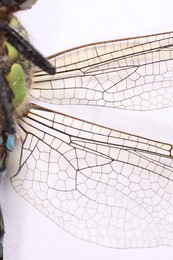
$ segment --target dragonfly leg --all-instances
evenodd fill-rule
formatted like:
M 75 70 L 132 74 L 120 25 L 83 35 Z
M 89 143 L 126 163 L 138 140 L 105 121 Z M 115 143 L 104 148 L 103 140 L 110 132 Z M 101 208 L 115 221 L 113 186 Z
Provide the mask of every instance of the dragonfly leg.
M 43 70 L 52 75 L 56 73 L 56 70 L 47 60 L 27 41 L 14 29 L 11 26 L 7 25 L 1 25 L 0 28 L 0 32 L 3 32 L 8 42 L 20 52 L 25 58 L 29 60 L 37 66 L 41 68 Z

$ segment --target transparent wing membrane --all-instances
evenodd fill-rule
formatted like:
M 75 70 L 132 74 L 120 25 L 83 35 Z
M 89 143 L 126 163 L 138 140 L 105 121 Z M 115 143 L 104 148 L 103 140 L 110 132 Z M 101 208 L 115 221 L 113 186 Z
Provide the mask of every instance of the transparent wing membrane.
M 173 149 L 172 145 L 125 133 L 77 119 L 34 104 L 32 109 L 17 121 L 23 130 L 23 143 L 20 152 L 20 161 L 18 171 L 11 179 L 13 186 L 18 193 L 40 211 L 65 230 L 76 237 L 105 246 L 117 248 L 144 247 L 163 245 L 173 245 Z M 57 72 L 54 76 L 48 75 L 41 71 L 35 71 L 33 85 L 30 95 L 35 99 L 51 104 L 78 104 L 113 107 L 134 110 L 152 110 L 172 106 L 173 98 L 172 78 L 173 74 L 172 50 L 173 42 L 173 33 L 165 33 L 156 35 L 92 44 L 68 50 L 50 57 L 52 64 L 56 66 Z
M 19 122 L 25 133 L 21 156 L 20 166 L 17 173 L 12 179 L 13 186 L 21 196 L 65 230 L 79 238 L 110 247 L 126 248 L 131 247 L 143 247 L 161 245 L 172 245 L 173 241 L 172 225 L 173 205 L 172 185 L 173 175 L 172 145 L 154 141 L 117 131 L 64 115 L 38 106 L 37 109 L 32 109 Z
M 173 32 L 148 36 L 125 39 L 113 41 L 91 44 L 62 52 L 55 55 L 50 58 L 51 63 L 56 66 L 57 72 L 55 76 L 48 75 L 41 71 L 37 71 L 34 76 L 34 81 L 31 96 L 39 100 L 54 104 L 74 104 L 102 106 L 133 110 L 152 110 L 172 106 L 173 102 L 173 90 L 172 86 L 173 70 L 173 65 L 172 61 L 173 55 Z

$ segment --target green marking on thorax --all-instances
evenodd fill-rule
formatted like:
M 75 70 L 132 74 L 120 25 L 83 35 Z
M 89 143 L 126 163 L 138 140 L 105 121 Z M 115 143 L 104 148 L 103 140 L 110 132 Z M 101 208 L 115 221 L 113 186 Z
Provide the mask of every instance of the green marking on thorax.
M 10 61 L 14 60 L 18 58 L 18 52 L 10 43 L 6 42 L 6 46 L 8 50 L 8 57 Z
M 13 105 L 15 108 L 19 106 L 22 102 L 24 99 L 26 95 L 26 89 L 25 74 L 23 69 L 21 65 L 16 63 L 14 63 L 11 68 L 11 70 L 7 77 L 8 82 L 9 80 L 9 85 L 11 89 L 12 89 L 15 96 L 13 101 Z
M 14 62 L 19 58 L 19 54 L 18 52 L 12 45 L 7 42 L 6 41 L 6 46 L 8 50 L 8 58 L 10 63 L 13 63 L 12 65 L 10 69 L 10 71 L 6 77 L 9 83 L 9 85 L 13 92 L 15 97 L 14 96 L 13 104 L 14 108 L 16 108 L 21 104 L 24 99 L 26 95 L 26 86 L 25 73 L 21 65 L 16 62 L 15 64 Z M 21 35 L 26 39 L 28 38 L 27 32 L 26 32 L 17 19 L 18 18 L 13 17 L 10 22 L 10 25 L 17 30 L 20 31 Z

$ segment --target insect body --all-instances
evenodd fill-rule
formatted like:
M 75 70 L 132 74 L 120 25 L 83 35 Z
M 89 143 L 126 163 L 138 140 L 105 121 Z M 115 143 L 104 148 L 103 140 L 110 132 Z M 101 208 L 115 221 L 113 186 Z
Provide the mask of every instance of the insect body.
M 27 71 L 27 76 L 31 67 L 31 63 L 25 60 L 26 67 L 25 71 L 19 63 L 14 63 L 18 60 L 19 62 L 19 54 L 15 48 L 10 44 L 4 40 L 1 42 L 3 43 L 2 50 L 4 49 L 4 55 L 1 54 L 1 58 L 5 60 L 1 67 L 2 67 L 1 74 L 2 79 L 3 77 L 3 84 L 1 87 L 1 121 L 0 119 L 1 125 L 1 143 L 0 147 L 1 151 L 0 166 L 0 171 L 1 173 L 5 171 L 7 167 L 9 156 L 8 152 L 13 150 L 14 148 L 15 127 L 12 113 L 13 114 L 16 114 L 16 112 L 19 107 L 24 100 L 26 93 L 26 89 L 27 89 L 25 77 L 26 69 Z M 13 26 L 22 28 L 15 17 L 12 17 L 8 23 Z M 4 232 L 4 227 L 2 213 L 1 211 L 1 226 L 0 224 L 1 230 L 1 248 L 2 246 L 2 240 Z M 23 63 L 21 55 L 20 62 Z M 6 121 L 6 117 L 9 117 L 8 121 Z M 1 257 L 2 255 L 2 248 L 1 250 Z M 12 127 L 12 130 L 8 129 Z M 5 102 L 3 101 L 5 97 Z
M 0 175 L 6 170 L 8 162 L 8 152 L 13 150 L 16 130 L 15 127 L 15 121 L 14 117 L 16 118 L 24 112 L 25 108 L 25 98 L 31 83 L 31 61 L 44 69 L 50 73 L 54 73 L 54 68 L 42 57 L 40 53 L 33 48 L 28 42 L 27 33 L 18 21 L 13 15 L 17 11 L 31 7 L 36 1 L 30 0 L 19 1 L 5 0 L 0 2 L 0 72 Z M 0 257 L 2 257 L 2 244 L 4 229 L 3 219 L 1 209 L 0 212 Z

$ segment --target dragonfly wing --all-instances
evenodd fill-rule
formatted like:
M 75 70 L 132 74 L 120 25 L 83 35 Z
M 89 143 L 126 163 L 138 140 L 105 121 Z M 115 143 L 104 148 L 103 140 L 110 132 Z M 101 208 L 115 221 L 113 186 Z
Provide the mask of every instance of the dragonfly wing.
M 57 69 L 56 76 L 48 75 L 41 71 L 37 71 L 34 76 L 33 87 L 31 91 L 31 96 L 42 101 L 54 104 L 77 104 L 103 106 L 117 108 L 132 110 L 150 110 L 173 106 L 173 90 L 172 86 L 173 72 L 173 65 L 172 61 L 173 55 L 173 32 L 148 36 L 125 39 L 86 45 L 59 53 L 51 57 L 50 61 Z
M 172 246 L 173 236 L 172 228 L 173 220 L 173 197 L 172 193 L 173 187 L 173 174 L 172 145 L 161 143 L 96 125 L 39 107 L 31 110 L 18 122 L 25 133 L 18 172 L 11 179 L 13 186 L 19 194 L 66 231 L 79 238 L 105 246 L 120 248 L 153 246 L 167 244 Z

